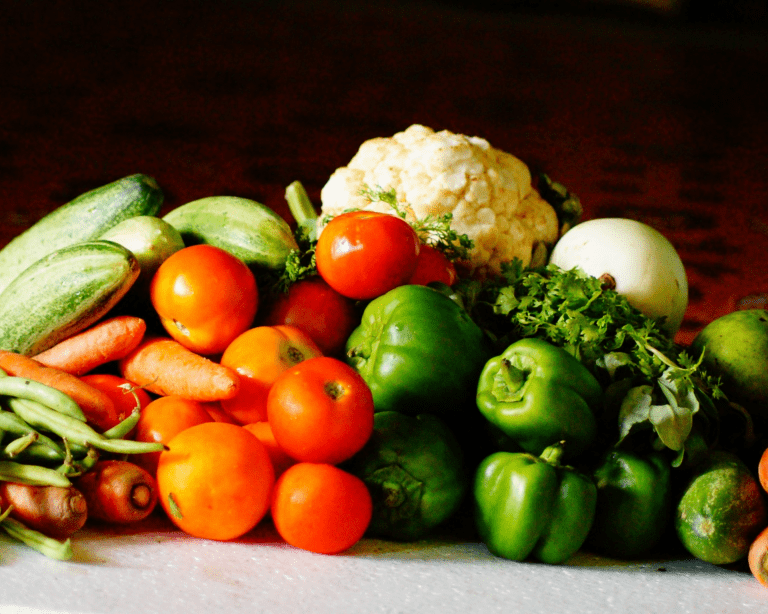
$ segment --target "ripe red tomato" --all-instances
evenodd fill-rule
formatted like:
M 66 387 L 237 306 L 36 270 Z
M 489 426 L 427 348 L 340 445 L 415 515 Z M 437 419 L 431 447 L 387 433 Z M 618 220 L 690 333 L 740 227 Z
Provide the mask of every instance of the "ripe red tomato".
M 151 301 L 169 335 L 187 348 L 199 354 L 210 355 L 221 353 L 232 340 L 251 326 L 258 307 L 258 291 L 254 275 L 244 262 L 222 249 L 204 244 L 183 248 L 167 258 L 159 268 L 152 280 L 150 290 Z
M 288 455 L 299 461 L 336 464 L 348 459 L 362 448 L 373 431 L 374 411 L 372 393 L 362 377 L 351 367 L 340 360 L 330 357 L 319 357 L 306 360 L 281 373 L 271 386 L 267 399 L 267 416 L 277 443 Z
M 322 554 L 335 554 L 348 549 L 363 537 L 372 517 L 373 504 L 370 494 L 364 482 L 357 477 L 333 465 L 309 463 L 298 463 L 285 470 L 275 484 L 271 505 L 271 515 L 278 533 L 289 545 Z
M 347 339 L 359 322 L 359 318 L 353 301 L 330 287 L 326 281 L 317 276 L 301 280 L 293 284 L 287 293 L 281 294 L 268 309 L 264 317 L 263 324 L 270 326 L 281 325 L 295 326 L 308 335 L 318 346 L 324 355 L 338 355 L 343 352 Z
M 102 430 L 106 430 L 115 426 L 130 415 L 137 408 L 142 411 L 153 400 L 146 391 L 123 378 L 112 374 L 104 373 L 90 373 L 80 376 L 81 380 L 102 391 L 112 400 L 114 412 L 108 416 L 104 416 L 97 427 Z
M 453 264 L 443 252 L 432 246 L 427 244 L 422 244 L 420 250 L 415 271 L 409 281 L 410 284 L 425 285 L 432 282 L 442 282 L 449 286 L 453 285 L 457 278 L 457 272 Z
M 318 272 L 329 285 L 341 294 L 353 299 L 369 299 L 377 297 L 398 286 L 407 283 L 415 270 L 421 244 L 416 233 L 408 223 L 396 216 L 377 212 L 359 210 L 342 214 L 332 219 L 322 230 L 316 246 L 315 255 Z

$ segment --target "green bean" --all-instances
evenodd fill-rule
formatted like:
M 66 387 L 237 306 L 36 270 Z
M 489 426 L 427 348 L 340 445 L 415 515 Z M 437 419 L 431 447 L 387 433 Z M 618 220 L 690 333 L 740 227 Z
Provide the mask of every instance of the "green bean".
M 55 486 L 69 487 L 71 483 L 67 477 L 54 469 L 49 468 L 32 464 L 20 463 L 12 461 L 0 461 L 0 481 L 5 481 L 14 482 L 38 486 L 44 486 L 48 485 Z
M 27 527 L 22 523 L 12 518 L 0 516 L 0 525 L 9 535 L 31 547 L 45 556 L 58 560 L 70 560 L 73 556 L 73 551 L 71 545 L 71 541 L 68 537 L 64 542 L 52 538 Z
M 21 451 L 15 454 L 13 458 L 19 462 L 23 462 L 33 464 L 40 464 L 49 465 L 62 462 L 67 457 L 63 451 L 54 449 L 45 444 L 38 442 L 31 443 L 31 444 Z
M 66 440 L 71 444 L 93 447 L 108 452 L 120 454 L 130 454 L 162 451 L 165 446 L 160 442 L 143 442 L 121 439 L 109 439 L 96 431 L 86 424 L 56 411 L 40 403 L 20 398 L 8 399 L 8 405 L 13 411 L 32 426 L 53 432 Z
M 137 425 L 141 415 L 139 409 L 134 409 L 130 415 L 114 426 L 103 433 L 104 436 L 109 439 L 120 439 L 126 437 Z
M 0 396 L 16 397 L 35 401 L 57 411 L 85 423 L 86 418 L 78 404 L 68 395 L 53 387 L 26 378 L 8 376 L 0 378 Z
M 23 436 L 32 433 L 37 433 L 37 443 L 46 446 L 55 452 L 58 457 L 64 457 L 64 449 L 54 440 L 36 430 L 16 414 L 12 412 L 0 409 L 0 427 L 9 433 L 19 436 Z
M 8 458 L 12 458 L 23 452 L 32 444 L 36 442 L 39 436 L 35 431 L 16 438 L 6 445 L 3 451 L 4 455 Z

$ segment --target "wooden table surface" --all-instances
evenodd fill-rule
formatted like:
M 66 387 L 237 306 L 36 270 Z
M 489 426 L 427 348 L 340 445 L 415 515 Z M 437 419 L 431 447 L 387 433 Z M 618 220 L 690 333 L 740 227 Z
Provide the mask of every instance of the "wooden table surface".
M 283 194 L 286 185 L 299 178 L 318 204 L 320 189 L 336 167 L 345 165 L 365 139 L 393 134 L 413 123 L 481 136 L 563 183 L 580 196 L 588 217 L 620 216 L 636 218 L 655 226 L 675 244 L 687 266 L 691 301 L 679 339 L 685 343 L 710 319 L 736 308 L 764 304 L 768 285 L 768 118 L 765 95 L 768 78 L 768 47 L 757 29 L 738 24 L 685 24 L 662 20 L 624 20 L 586 15 L 463 9 L 455 3 L 250 2 L 94 2 L 4 3 L 0 40 L 0 158 L 1 246 L 48 211 L 89 189 L 137 171 L 155 176 L 166 194 L 165 210 L 196 198 L 218 194 L 252 197 L 287 215 Z

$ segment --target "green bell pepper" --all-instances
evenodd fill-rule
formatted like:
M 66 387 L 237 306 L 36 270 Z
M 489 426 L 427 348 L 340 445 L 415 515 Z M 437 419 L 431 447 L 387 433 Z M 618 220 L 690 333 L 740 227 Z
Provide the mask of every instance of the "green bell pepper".
M 602 401 L 602 387 L 586 367 L 564 349 L 537 338 L 526 338 L 513 343 L 500 355 L 490 359 L 480 374 L 476 397 L 477 406 L 485 418 L 525 452 L 539 454 L 550 445 L 563 440 L 567 456 L 573 458 L 585 452 L 594 442 L 597 436 L 597 422 L 596 413 Z
M 545 449 L 539 457 L 523 452 L 496 452 L 481 462 L 476 471 L 474 486 L 475 519 L 480 538 L 494 555 L 519 561 L 531 558 L 550 564 L 563 563 L 579 550 L 588 534 L 593 521 L 596 504 L 596 487 L 590 477 L 570 467 L 558 464 L 564 448 L 559 443 Z
M 377 412 L 374 417 L 374 431 L 364 447 L 343 465 L 344 469 L 362 479 L 368 488 L 373 501 L 373 514 L 367 532 L 371 536 L 404 541 L 416 541 L 451 517 L 461 505 L 469 489 L 470 477 L 459 442 L 445 423 L 433 414 L 406 415 L 398 412 Z
M 673 513 L 673 497 L 670 462 L 659 452 L 640 453 L 621 449 L 612 449 L 605 453 L 592 473 L 597 487 L 597 506 L 594 523 L 584 547 L 598 554 L 623 559 L 632 559 L 646 555 L 659 544 L 668 527 Z
M 432 413 L 443 417 L 465 413 L 467 408 L 472 409 L 472 398 L 478 377 L 490 353 L 490 344 L 485 334 L 472 320 L 461 306 L 436 289 L 418 285 L 403 285 L 369 302 L 365 309 L 360 323 L 347 340 L 347 362 L 358 371 L 371 389 L 376 411 L 398 411 L 409 414 Z

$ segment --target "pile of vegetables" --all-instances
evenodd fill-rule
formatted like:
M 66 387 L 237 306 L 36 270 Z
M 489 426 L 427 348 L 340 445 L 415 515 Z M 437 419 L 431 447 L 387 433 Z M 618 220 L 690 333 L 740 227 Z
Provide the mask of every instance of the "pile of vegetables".
M 760 582 L 767 582 L 768 413 L 768 314 L 762 310 L 732 313 L 707 327 L 688 348 L 673 341 L 687 304 L 686 273 L 672 245 L 654 229 L 627 218 L 582 221 L 578 197 L 544 175 L 533 179 L 524 163 L 478 139 L 416 126 L 394 137 L 366 142 L 351 163 L 330 177 L 319 212 L 298 181 L 285 190 L 294 226 L 257 201 L 232 196 L 210 197 L 181 205 L 160 219 L 162 192 L 152 178 L 137 174 L 87 193 L 54 211 L 0 251 L 0 444 L 0 525 L 7 533 L 58 559 L 72 556 L 70 537 L 87 522 L 135 522 L 158 510 L 189 536 L 234 540 L 267 520 L 290 545 L 325 554 L 344 552 L 364 536 L 412 542 L 466 523 L 493 554 L 506 559 L 564 563 L 582 548 L 612 558 L 652 556 L 674 534 L 678 548 L 715 565 L 747 561 Z

